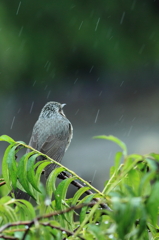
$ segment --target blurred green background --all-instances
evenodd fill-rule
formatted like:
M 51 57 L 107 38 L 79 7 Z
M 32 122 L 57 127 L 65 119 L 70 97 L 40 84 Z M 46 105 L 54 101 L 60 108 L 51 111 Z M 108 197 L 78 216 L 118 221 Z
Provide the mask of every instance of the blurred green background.
M 105 134 L 114 134 L 126 143 L 131 152 L 145 153 L 158 150 L 159 144 L 158 126 L 159 118 L 158 110 L 159 94 L 159 1 L 147 0 L 101 0 L 97 1 L 83 0 L 49 0 L 45 1 L 39 0 L 24 0 L 20 1 L 0 0 L 0 110 L 1 114 L 0 125 L 0 134 L 7 134 L 17 140 L 29 141 L 32 129 L 42 107 L 48 101 L 67 102 L 65 113 L 74 126 L 74 138 L 63 163 L 80 174 L 89 180 L 96 177 L 95 184 L 98 177 L 102 174 L 107 178 L 116 148 L 107 142 L 91 139 L 94 135 Z M 4 153 L 2 148 L 1 155 Z
M 107 84 L 107 79 L 104 75 L 109 71 L 113 72 L 126 73 L 134 71 L 158 68 L 159 44 L 159 30 L 158 26 L 159 18 L 159 1 L 147 0 L 138 1 L 134 0 L 103 0 L 98 1 L 66 0 L 49 0 L 45 1 L 39 0 L 30 0 L 16 1 L 2 0 L 0 3 L 0 61 L 1 79 L 0 86 L 2 92 L 11 91 L 16 88 L 31 88 L 35 80 L 39 89 L 43 82 L 56 85 L 71 83 L 74 79 L 89 75 L 90 72 L 93 77 L 102 78 L 103 83 Z M 111 82 L 117 83 L 119 79 L 113 79 Z

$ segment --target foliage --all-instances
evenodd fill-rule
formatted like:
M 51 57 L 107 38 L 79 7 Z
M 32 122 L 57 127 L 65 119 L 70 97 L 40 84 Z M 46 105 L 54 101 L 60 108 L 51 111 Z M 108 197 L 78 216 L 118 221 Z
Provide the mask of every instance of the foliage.
M 0 192 L 1 196 L 0 203 L 0 239 L 46 239 L 50 240 L 73 239 L 84 239 L 91 240 L 95 239 L 102 240 L 108 239 L 119 240 L 137 240 L 159 239 L 158 215 L 159 197 L 159 180 L 158 176 L 159 154 L 151 154 L 142 156 L 137 154 L 128 155 L 126 145 L 121 141 L 113 136 L 98 136 L 97 138 L 113 141 L 121 147 L 122 151 L 116 153 L 114 166 L 110 168 L 110 178 L 105 184 L 103 191 L 101 192 L 95 188 L 89 183 L 82 179 L 75 173 L 58 163 L 59 167 L 53 170 L 47 180 L 45 186 L 41 183 L 40 179 L 45 166 L 55 161 L 47 156 L 37 151 L 24 143 L 19 141 L 15 141 L 9 137 L 5 135 L 0 137 L 0 141 L 5 141 L 9 143 L 4 154 L 2 165 L 2 171 L 3 177 L 0 183 Z M 34 200 L 28 201 L 14 198 L 14 190 L 18 188 L 28 193 Z M 67 198 L 68 187 L 77 180 L 83 184 L 83 187 L 79 188 L 71 198 Z M 57 178 L 62 171 L 66 171 L 72 175 L 58 184 L 56 182 Z M 34 151 L 24 154 L 18 161 L 17 156 L 22 148 L 29 148 Z M 46 160 L 36 163 L 36 158 L 40 155 L 45 156 Z M 12 190 L 12 196 L 7 195 Z

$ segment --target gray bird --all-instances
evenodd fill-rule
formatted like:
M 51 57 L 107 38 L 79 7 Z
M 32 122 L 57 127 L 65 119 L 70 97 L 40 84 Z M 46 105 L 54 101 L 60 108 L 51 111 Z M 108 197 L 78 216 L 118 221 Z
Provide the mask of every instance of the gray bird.
M 58 162 L 61 162 L 65 152 L 68 148 L 70 144 L 71 140 L 73 136 L 73 129 L 72 125 L 68 119 L 66 117 L 63 111 L 63 107 L 67 104 L 61 104 L 57 102 L 48 102 L 42 109 L 38 119 L 33 128 L 33 130 L 29 145 L 39 151 L 47 155 Z M 53 163 L 53 164 L 48 165 L 45 169 L 45 173 L 46 179 L 52 171 L 57 165 Z M 28 195 L 20 190 L 19 190 L 15 192 L 15 197 L 18 198 L 24 199 L 28 199 Z M 42 160 L 41 156 L 37 158 L 37 161 Z M 28 153 L 31 150 L 27 150 Z

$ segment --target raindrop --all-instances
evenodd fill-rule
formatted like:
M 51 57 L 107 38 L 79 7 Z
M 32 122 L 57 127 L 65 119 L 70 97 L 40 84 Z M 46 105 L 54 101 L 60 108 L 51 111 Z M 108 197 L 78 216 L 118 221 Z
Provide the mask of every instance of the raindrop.
M 46 85 L 44 89 L 45 91 L 47 89 L 48 85 Z
M 135 116 L 132 120 L 132 122 L 134 122 L 136 118 Z
M 102 90 L 99 94 L 99 96 L 101 96 L 103 91 Z
M 17 10 L 16 15 L 18 15 L 21 4 L 21 2 L 20 0 Z
M 114 235 L 112 234 L 108 236 L 110 237 L 108 238 L 113 239 L 114 237 Z
M 123 12 L 120 22 L 120 24 L 122 24 L 125 16 L 125 12 Z
M 35 80 L 33 84 L 33 88 L 35 86 L 36 80 Z
M 124 81 L 122 81 L 120 85 L 120 87 L 123 85 Z
M 142 53 L 145 47 L 145 44 L 143 44 L 140 49 L 139 52 L 139 54 L 143 54 Z
M 46 68 L 46 72 L 48 72 L 51 65 L 51 61 L 50 63 L 49 60 Z
M 131 126 L 128 132 L 127 136 L 129 136 L 132 130 L 133 126 Z
M 53 70 L 50 75 L 53 79 L 55 76 L 54 70 Z
M 99 24 L 100 18 L 98 18 L 95 29 L 96 32 Z
M 14 116 L 11 124 L 11 128 L 9 129 L 12 129 L 15 119 L 15 116 Z
M 98 82 L 100 78 L 97 78 L 97 82 Z
M 94 67 L 95 66 L 92 66 L 89 72 L 90 73 L 91 73 Z
M 107 224 L 110 222 L 106 221 L 103 223 Z
M 76 78 L 76 81 L 75 79 L 74 83 L 75 85 L 78 80 L 78 78 Z
M 49 98 L 51 91 L 49 91 L 47 96 L 47 100 Z
M 79 111 L 79 108 L 75 113 L 76 116 Z
M 48 198 L 46 199 L 45 200 L 45 205 L 48 206 L 51 204 L 51 200 Z
M 100 109 L 98 109 L 95 120 L 95 124 L 96 123 L 98 118 Z
M 80 25 L 78 30 L 80 30 L 83 24 L 83 20 Z
M 31 105 L 30 111 L 30 115 L 31 113 L 33 108 L 34 102 L 34 100 Z
M 21 110 L 21 109 L 20 107 L 17 113 L 18 114 Z
M 119 121 L 121 121 L 123 117 L 123 115 L 121 115 L 121 118 L 120 116 Z
M 91 183 L 93 184 L 94 179 L 97 172 L 97 171 L 96 169 L 93 175 Z
M 18 36 L 20 37 L 22 33 L 23 29 L 23 26 L 22 26 L 19 32 Z
M 44 68 L 46 68 L 49 62 L 50 61 L 47 61 L 44 66 Z
M 109 161 L 112 155 L 112 152 L 110 152 L 108 158 Z

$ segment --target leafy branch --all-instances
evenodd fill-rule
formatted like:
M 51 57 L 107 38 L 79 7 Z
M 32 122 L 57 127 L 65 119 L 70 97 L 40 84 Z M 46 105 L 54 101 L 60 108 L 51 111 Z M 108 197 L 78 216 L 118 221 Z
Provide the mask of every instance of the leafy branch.
M 102 240 L 114 239 L 115 240 L 151 240 L 158 239 L 159 235 L 158 219 L 159 199 L 158 188 L 159 190 L 159 179 L 158 175 L 159 169 L 159 154 L 154 153 L 145 155 L 132 154 L 128 156 L 126 145 L 120 140 L 113 136 L 99 136 L 95 137 L 115 142 L 122 150 L 115 154 L 114 165 L 110 169 L 110 178 L 106 181 L 102 192 L 95 188 L 89 183 L 72 171 L 22 142 L 17 142 L 5 135 L 0 137 L 0 141 L 7 141 L 9 144 L 3 156 L 2 169 L 3 178 L 0 179 L 0 193 L 1 197 L 0 202 L 0 237 L 3 239 L 35 239 L 40 235 L 43 239 L 54 240 L 68 239 L 75 240 L 82 239 L 93 240 L 97 239 Z M 17 199 L 7 196 L 8 192 L 17 188 L 21 189 L 34 198 L 33 203 L 22 199 Z M 55 162 L 59 167 L 53 170 L 46 181 L 45 185 L 41 183 L 41 176 L 46 166 Z M 68 188 L 72 184 L 78 188 L 71 198 L 67 198 Z M 17 153 L 23 148 L 30 148 L 32 151 L 23 155 L 20 159 L 17 159 Z M 37 157 L 43 156 L 45 160 L 36 162 Z M 55 182 L 59 176 L 63 180 L 59 183 Z

